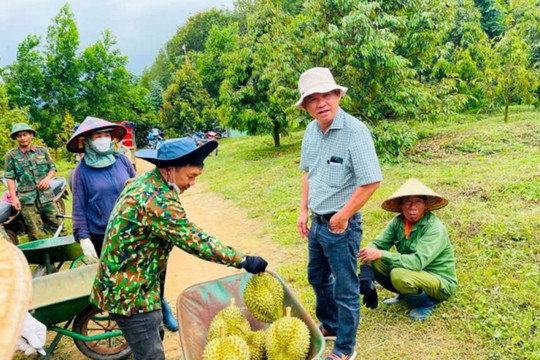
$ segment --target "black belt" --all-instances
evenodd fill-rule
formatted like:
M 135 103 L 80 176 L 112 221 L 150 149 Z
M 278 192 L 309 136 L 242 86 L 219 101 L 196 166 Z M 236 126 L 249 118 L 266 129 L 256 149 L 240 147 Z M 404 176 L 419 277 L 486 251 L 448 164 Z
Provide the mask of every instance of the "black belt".
M 321 224 L 328 224 L 330 220 L 336 213 L 336 212 L 325 214 L 319 214 L 312 212 L 312 216 L 314 220 Z

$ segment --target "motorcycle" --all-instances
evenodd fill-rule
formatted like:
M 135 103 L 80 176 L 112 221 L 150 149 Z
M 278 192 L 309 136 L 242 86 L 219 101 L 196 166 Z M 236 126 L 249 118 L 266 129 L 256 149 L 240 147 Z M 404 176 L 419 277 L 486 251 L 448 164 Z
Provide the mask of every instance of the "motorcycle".
M 193 134 L 192 138 L 194 139 L 197 146 L 201 146 L 207 143 L 212 140 L 216 140 L 216 138 L 215 137 L 211 138 L 208 135 L 207 137 L 207 133 L 199 132 L 197 132 Z M 218 152 L 218 149 L 217 148 L 213 151 L 216 156 L 217 156 Z
M 0 223 L 4 228 L 10 240 L 13 244 L 18 245 L 18 235 L 27 234 L 26 224 L 25 223 L 21 211 L 12 208 L 10 192 L 6 190 L 0 198 Z M 65 214 L 65 202 L 68 196 L 67 182 L 65 178 L 61 177 L 55 177 L 50 182 L 50 187 L 53 189 L 54 197 L 53 201 L 58 207 L 60 214 Z M 1 178 L 6 188 L 7 188 L 7 182 L 5 178 Z
M 149 150 L 150 149 L 157 149 L 164 141 L 164 140 L 161 136 L 159 137 L 154 137 L 154 138 L 149 140 L 148 143 Z
M 220 139 L 225 137 L 223 134 L 217 131 L 214 131 L 210 130 L 212 131 L 207 131 L 205 134 L 208 139 L 211 140 L 215 140 Z
M 149 132 L 147 137 L 149 150 L 150 149 L 157 149 L 165 140 L 163 134 L 161 130 L 157 128 L 151 128 Z

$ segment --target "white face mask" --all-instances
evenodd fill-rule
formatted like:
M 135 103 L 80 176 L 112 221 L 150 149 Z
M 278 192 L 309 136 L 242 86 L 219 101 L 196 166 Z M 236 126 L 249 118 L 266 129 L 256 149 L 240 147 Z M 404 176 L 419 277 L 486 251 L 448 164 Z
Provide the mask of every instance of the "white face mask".
M 111 145 L 111 138 L 107 137 L 102 137 L 92 141 L 93 146 L 100 152 L 105 152 L 109 150 Z
M 176 172 L 176 168 L 174 168 L 173 173 L 173 180 L 172 182 L 168 181 L 167 184 L 168 185 L 172 187 L 174 192 L 175 192 L 178 199 L 180 199 L 181 191 L 177 184 L 176 183 L 176 175 L 175 177 Z M 168 177 L 170 181 L 170 174 Z

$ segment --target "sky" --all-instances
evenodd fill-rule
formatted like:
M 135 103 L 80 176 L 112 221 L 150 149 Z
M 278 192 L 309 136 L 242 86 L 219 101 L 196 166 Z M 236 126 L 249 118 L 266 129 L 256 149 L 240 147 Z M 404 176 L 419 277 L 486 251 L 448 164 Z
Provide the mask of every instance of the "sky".
M 16 59 L 17 46 L 29 33 L 41 36 L 43 45 L 46 40 L 47 29 L 52 23 L 52 19 L 58 14 L 60 9 L 65 3 L 69 3 L 76 20 L 80 41 L 79 52 L 100 39 L 103 31 L 108 28 L 117 38 L 117 46 L 123 55 L 128 55 L 128 69 L 135 74 L 140 74 L 145 66 L 150 66 L 161 47 L 175 34 L 177 29 L 183 25 L 190 16 L 213 7 L 220 9 L 232 9 L 233 0 L 70 0 L 0 0 L 0 67 L 10 64 Z

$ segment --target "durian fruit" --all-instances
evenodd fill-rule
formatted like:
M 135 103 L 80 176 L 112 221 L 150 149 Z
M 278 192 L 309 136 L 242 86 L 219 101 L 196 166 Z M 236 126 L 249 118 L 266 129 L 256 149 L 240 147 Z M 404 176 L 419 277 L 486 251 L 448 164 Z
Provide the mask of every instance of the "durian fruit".
M 225 328 L 221 329 L 220 337 L 214 339 L 206 344 L 203 354 L 203 360 L 250 360 L 250 350 L 245 340 L 239 336 L 236 335 L 225 337 Z
M 247 283 L 243 293 L 243 299 L 248 309 L 253 315 L 257 319 L 266 323 L 270 323 L 276 320 L 282 316 L 283 312 L 284 291 L 282 286 L 278 279 L 267 273 L 259 273 L 259 274 L 252 276 Z
M 251 327 L 249 323 L 241 309 L 235 305 L 235 299 L 231 298 L 229 306 L 221 310 L 212 320 L 209 326 L 208 337 L 208 341 L 215 339 L 220 337 L 221 329 L 225 329 L 225 336 L 238 335 L 243 337 L 243 335 L 251 331 Z
M 251 355 L 250 360 L 261 360 L 266 359 L 266 334 L 264 330 L 260 330 L 254 332 L 252 331 L 245 335 L 244 337 L 249 347 Z
M 279 319 L 272 323 L 266 332 L 266 348 L 268 360 L 305 360 L 309 351 L 310 345 L 310 333 L 306 324 L 300 319 L 295 317 L 291 317 L 291 307 L 286 307 L 286 316 Z

